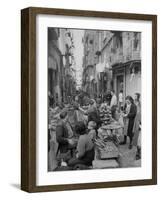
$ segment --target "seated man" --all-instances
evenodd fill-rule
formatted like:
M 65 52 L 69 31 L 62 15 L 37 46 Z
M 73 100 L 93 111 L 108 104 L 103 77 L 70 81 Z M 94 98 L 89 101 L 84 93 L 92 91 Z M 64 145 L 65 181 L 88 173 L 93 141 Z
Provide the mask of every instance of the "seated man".
M 87 131 L 84 123 L 82 122 L 78 122 L 75 127 L 76 133 L 80 135 L 79 138 L 77 146 L 77 151 L 76 158 L 71 158 L 73 159 L 69 160 L 68 165 L 69 166 L 74 168 L 75 166 L 80 164 L 81 165 L 91 166 L 94 159 L 94 144 L 90 136 Z

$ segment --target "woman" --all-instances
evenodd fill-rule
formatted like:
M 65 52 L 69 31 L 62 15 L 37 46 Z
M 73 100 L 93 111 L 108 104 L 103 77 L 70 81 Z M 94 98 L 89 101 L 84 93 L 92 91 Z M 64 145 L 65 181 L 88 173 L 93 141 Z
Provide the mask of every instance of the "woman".
M 138 146 L 138 140 L 140 131 L 141 121 L 141 108 L 140 95 L 139 93 L 135 93 L 134 101 L 137 108 L 137 113 L 135 118 L 133 130 L 134 136 L 132 144 L 135 146 Z M 140 146 L 138 149 L 138 152 L 140 152 Z
M 76 166 L 81 165 L 91 166 L 94 159 L 94 144 L 91 138 L 86 129 L 86 127 L 84 123 L 82 122 L 78 122 L 76 125 L 75 129 L 76 133 L 80 135 L 79 138 L 77 146 L 77 150 L 76 157 L 69 160 L 68 165 L 69 167 L 76 168 Z
M 124 116 L 127 126 L 127 135 L 130 139 L 129 149 L 132 149 L 133 132 L 133 129 L 135 117 L 137 112 L 137 108 L 132 97 L 131 96 L 127 96 L 126 99 L 126 105 L 125 107 L 126 111 L 124 115 Z M 125 134 L 125 138 L 124 143 L 126 143 L 126 133 Z M 124 130 L 125 132 L 126 132 L 126 130 Z

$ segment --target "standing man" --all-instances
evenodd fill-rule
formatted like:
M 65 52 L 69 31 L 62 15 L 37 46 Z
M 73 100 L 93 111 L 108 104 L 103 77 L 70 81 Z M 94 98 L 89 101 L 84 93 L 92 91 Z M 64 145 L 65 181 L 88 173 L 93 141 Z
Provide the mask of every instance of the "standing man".
M 121 108 L 123 108 L 123 90 L 120 90 L 119 97 L 119 110 L 120 112 Z
M 113 90 L 111 90 L 111 96 L 112 96 L 111 100 L 110 105 L 112 116 L 115 120 L 115 113 L 117 105 L 117 98 L 115 94 L 115 91 Z
M 67 112 L 68 111 L 64 110 L 60 113 L 60 119 L 57 125 L 56 130 L 56 137 L 58 144 L 58 149 L 57 154 L 59 151 L 59 154 L 58 159 L 61 160 L 66 161 L 70 159 L 71 157 L 71 151 L 69 147 L 69 146 L 73 144 L 71 139 L 69 139 L 68 129 L 66 125 L 67 118 L 68 116 L 67 117 Z

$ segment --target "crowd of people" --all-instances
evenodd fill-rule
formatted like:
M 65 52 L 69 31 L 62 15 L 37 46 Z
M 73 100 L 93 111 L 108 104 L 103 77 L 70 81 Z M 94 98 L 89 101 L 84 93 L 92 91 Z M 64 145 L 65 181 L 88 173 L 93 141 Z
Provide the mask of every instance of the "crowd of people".
M 104 97 L 102 102 L 100 98 L 94 99 L 88 99 L 88 104 L 81 106 L 77 95 L 73 102 L 63 104 L 59 104 L 54 108 L 49 107 L 52 111 L 51 114 L 51 118 L 56 109 L 57 111 L 58 120 L 55 126 L 55 139 L 57 143 L 57 147 L 55 153 L 55 159 L 57 162 L 57 169 L 63 167 L 67 168 L 72 169 L 82 168 L 91 166 L 95 156 L 94 144 L 97 137 L 99 127 L 101 127 L 103 123 L 108 123 L 108 117 L 118 121 L 122 127 L 123 141 L 121 141 L 119 145 L 126 145 L 129 140 L 128 148 L 132 150 L 133 146 L 137 147 L 137 158 L 140 159 L 141 153 L 140 135 L 141 131 L 141 109 L 140 94 L 136 92 L 133 99 L 132 96 L 126 96 L 125 101 L 123 91 L 121 90 L 117 100 L 117 97 L 114 90 L 112 90 L 109 95 Z M 49 151 L 51 150 L 50 141 L 52 137 L 50 130 L 51 126 L 49 129 Z M 106 120 L 102 120 L 102 114 L 108 113 Z

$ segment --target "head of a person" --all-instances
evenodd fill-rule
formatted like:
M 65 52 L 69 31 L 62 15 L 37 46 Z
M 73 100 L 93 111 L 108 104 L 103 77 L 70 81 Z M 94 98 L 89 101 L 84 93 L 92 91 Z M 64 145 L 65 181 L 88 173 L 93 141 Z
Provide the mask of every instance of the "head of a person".
M 89 121 L 88 124 L 88 129 L 91 130 L 96 128 L 96 122 L 92 121 Z
M 112 96 L 116 93 L 115 92 L 114 90 L 111 90 L 111 94 Z
M 120 93 L 123 93 L 123 90 L 120 90 Z
M 87 134 L 86 133 L 86 127 L 84 123 L 85 122 L 79 121 L 78 121 L 75 126 L 75 130 L 76 134 L 81 135 Z
M 134 100 L 139 102 L 140 100 L 140 93 L 135 93 L 134 98 Z
M 130 105 L 128 104 L 133 104 L 134 102 L 133 98 L 131 96 L 127 96 L 126 99 L 125 99 L 127 104 Z
M 89 103 L 91 106 L 94 105 L 94 101 L 95 100 L 91 99 L 90 98 Z
M 60 116 L 60 119 L 63 119 L 61 120 L 66 121 L 68 116 L 68 114 L 67 110 L 63 109 L 65 110 L 62 110 L 62 111 L 59 116 Z

